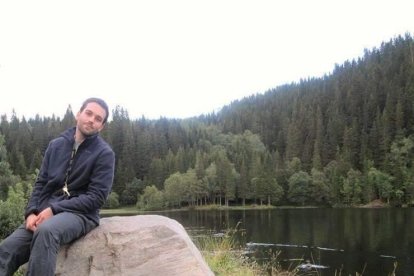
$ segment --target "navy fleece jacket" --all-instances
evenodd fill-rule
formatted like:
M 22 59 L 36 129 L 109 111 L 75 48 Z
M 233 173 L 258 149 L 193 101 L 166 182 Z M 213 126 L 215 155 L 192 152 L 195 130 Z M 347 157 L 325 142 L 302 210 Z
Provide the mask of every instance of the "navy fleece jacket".
M 105 202 L 111 190 L 114 177 L 115 156 L 113 151 L 107 143 L 97 134 L 86 138 L 80 145 L 74 157 L 67 183 L 70 197 L 65 196 L 61 191 L 64 184 L 66 172 L 69 164 L 74 143 L 75 128 L 71 128 L 62 133 L 58 138 L 54 139 L 50 142 L 45 154 L 41 168 L 25 213 L 25 217 L 33 213 L 37 214 L 50 206 L 54 214 L 65 212 L 69 212 L 81 214 L 85 216 L 99 225 L 99 211 Z

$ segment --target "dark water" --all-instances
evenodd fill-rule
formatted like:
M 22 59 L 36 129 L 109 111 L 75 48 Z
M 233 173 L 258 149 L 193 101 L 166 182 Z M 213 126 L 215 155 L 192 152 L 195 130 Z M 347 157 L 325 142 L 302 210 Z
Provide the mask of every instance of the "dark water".
M 237 225 L 240 234 L 236 236 L 240 244 L 245 248 L 248 255 L 260 261 L 270 258 L 275 252 L 279 252 L 277 259 L 284 267 L 295 267 L 309 260 L 311 264 L 320 266 L 316 275 L 355 275 L 359 273 L 365 275 L 390 275 L 394 270 L 394 264 L 397 263 L 396 275 L 414 275 L 414 208 L 355 209 L 343 209 L 312 208 L 308 209 L 287 209 L 228 211 L 211 210 L 207 211 L 185 211 L 163 212 L 159 214 L 175 219 L 183 225 L 192 236 L 205 233 L 221 233 L 230 228 L 234 229 Z

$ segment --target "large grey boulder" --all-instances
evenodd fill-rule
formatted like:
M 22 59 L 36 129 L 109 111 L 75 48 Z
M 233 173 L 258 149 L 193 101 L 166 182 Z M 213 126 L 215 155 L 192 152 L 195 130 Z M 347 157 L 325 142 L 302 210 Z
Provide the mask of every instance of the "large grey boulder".
M 163 275 L 161 276 L 184 275 L 194 276 L 201 275 L 214 275 L 204 260 L 199 251 L 191 240 L 183 226 L 176 221 L 163 216 L 155 215 L 140 215 L 124 217 L 111 217 L 101 219 L 101 225 L 82 238 L 69 245 L 63 246 L 60 250 L 57 262 L 56 275 L 96 276 L 101 275 L 116 276 Z

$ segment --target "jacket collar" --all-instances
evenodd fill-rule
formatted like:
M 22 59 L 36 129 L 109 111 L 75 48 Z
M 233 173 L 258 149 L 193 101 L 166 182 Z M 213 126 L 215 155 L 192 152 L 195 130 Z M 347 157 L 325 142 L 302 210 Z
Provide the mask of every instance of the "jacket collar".
M 75 143 L 75 138 L 74 138 L 76 131 L 76 127 L 73 127 L 68 129 L 61 134 L 61 136 L 68 140 L 69 142 L 74 143 Z M 83 144 L 87 144 L 91 142 L 91 141 L 96 139 L 99 135 L 99 133 L 97 133 L 90 136 L 87 136 L 85 139 L 82 143 Z

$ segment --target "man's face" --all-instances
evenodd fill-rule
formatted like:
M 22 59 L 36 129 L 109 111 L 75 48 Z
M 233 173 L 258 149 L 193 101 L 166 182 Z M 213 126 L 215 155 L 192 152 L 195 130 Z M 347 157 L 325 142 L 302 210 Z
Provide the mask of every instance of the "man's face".
M 89 136 L 95 134 L 99 132 L 103 129 L 104 125 L 103 121 L 106 116 L 105 110 L 98 104 L 93 102 L 89 102 L 83 111 L 79 111 L 76 116 L 77 124 L 77 129 L 85 136 Z

